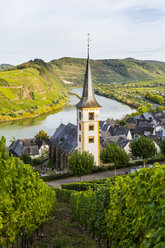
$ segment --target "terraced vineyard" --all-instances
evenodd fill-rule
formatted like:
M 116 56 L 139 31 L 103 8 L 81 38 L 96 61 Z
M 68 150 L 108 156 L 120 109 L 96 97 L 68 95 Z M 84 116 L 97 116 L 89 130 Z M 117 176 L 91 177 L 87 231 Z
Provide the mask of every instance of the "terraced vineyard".
M 0 96 L 1 94 L 0 103 L 0 121 L 3 121 L 15 119 L 32 117 L 37 115 L 59 109 L 65 105 L 67 101 L 67 95 L 66 93 L 67 87 L 63 84 L 53 78 L 49 72 L 50 71 L 43 70 L 43 72 L 40 71 L 43 66 L 39 66 L 35 68 L 29 67 L 29 65 L 24 65 L 24 68 L 19 68 L 17 67 L 13 69 L 7 70 L 0 72 Z

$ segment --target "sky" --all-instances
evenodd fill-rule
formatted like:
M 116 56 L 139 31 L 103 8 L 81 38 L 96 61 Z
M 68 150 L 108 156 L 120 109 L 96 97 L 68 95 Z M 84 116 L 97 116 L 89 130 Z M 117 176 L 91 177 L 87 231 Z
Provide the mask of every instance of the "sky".
M 154 60 L 165 61 L 165 0 L 0 0 L 0 64 L 5 63 L 16 65 L 32 59 L 39 58 L 47 62 L 56 59 L 63 57 L 86 57 L 87 45 L 87 34 L 89 31 L 91 40 L 90 53 L 92 59 L 106 59 L 125 58 L 130 57 L 138 59 Z

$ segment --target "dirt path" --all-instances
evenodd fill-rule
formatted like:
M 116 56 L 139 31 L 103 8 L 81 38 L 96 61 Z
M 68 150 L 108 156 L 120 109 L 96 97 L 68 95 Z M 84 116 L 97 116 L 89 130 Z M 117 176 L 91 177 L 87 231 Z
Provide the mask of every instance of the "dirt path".
M 96 247 L 94 242 L 89 235 L 85 231 L 80 224 L 80 223 L 75 220 L 74 215 L 71 211 L 70 206 L 66 203 L 60 202 L 59 204 L 58 202 L 55 211 L 51 220 L 46 224 L 44 226 L 43 232 L 41 233 L 39 238 L 35 241 L 32 247 L 33 248 L 87 248 L 98 248 Z

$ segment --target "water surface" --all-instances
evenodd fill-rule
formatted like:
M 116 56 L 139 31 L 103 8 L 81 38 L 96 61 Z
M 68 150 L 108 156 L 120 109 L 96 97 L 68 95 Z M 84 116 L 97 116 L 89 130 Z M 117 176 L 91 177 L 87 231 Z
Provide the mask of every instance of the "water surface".
M 0 123 L 0 136 L 5 136 L 7 141 L 7 145 L 9 145 L 13 135 L 16 139 L 21 138 L 32 138 L 42 129 L 51 137 L 55 131 L 61 123 L 66 124 L 70 122 L 76 125 L 76 109 L 75 105 L 81 100 L 74 95 L 70 95 L 68 103 L 61 112 L 42 115 L 31 119 L 27 119 L 7 122 L 3 123 Z M 105 120 L 108 118 L 121 119 L 125 114 L 130 114 L 134 111 L 128 106 L 116 101 L 102 96 L 96 95 L 97 100 L 102 107 L 100 113 L 100 120 Z M 71 91 L 80 95 L 82 95 L 82 88 L 76 88 Z

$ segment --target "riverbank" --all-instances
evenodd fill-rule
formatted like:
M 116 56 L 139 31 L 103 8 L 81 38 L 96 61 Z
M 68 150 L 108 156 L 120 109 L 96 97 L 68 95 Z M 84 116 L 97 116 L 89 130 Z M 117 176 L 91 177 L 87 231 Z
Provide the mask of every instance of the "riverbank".
M 97 88 L 95 91 L 95 93 L 101 96 L 103 96 L 117 101 L 121 103 L 131 107 L 132 109 L 136 109 L 141 106 L 139 105 L 141 104 L 137 104 L 133 102 L 131 102 L 127 99 L 123 98 L 121 98 L 121 95 L 117 95 L 111 92 L 111 93 L 107 91 L 106 92 L 102 91 L 102 89 Z
M 16 117 L 13 117 L 9 115 L 2 116 L 0 113 L 0 123 L 5 122 L 20 120 L 27 119 L 35 118 L 36 117 L 45 114 L 49 114 L 57 112 L 62 111 L 65 106 L 67 105 L 68 101 L 69 95 L 74 95 L 78 98 L 81 99 L 81 97 L 80 95 L 70 91 L 67 92 L 67 97 L 64 98 L 57 101 L 59 102 L 54 105 L 50 106 L 43 106 L 35 110 L 33 107 L 30 111 L 31 112 L 27 112 L 23 110 L 18 112 L 18 113 L 15 112 L 15 115 L 18 114 L 21 114 Z
M 79 94 L 69 91 L 68 94 L 77 96 L 80 100 L 81 98 L 81 96 Z
M 64 98 L 57 101 L 59 102 L 53 105 L 46 106 L 44 105 L 39 108 L 35 109 L 33 108 L 29 111 L 31 112 L 27 112 L 23 110 L 21 111 L 18 112 L 20 113 L 15 113 L 16 117 L 15 116 L 13 117 L 9 115 L 4 115 L 6 116 L 0 115 L 0 123 L 13 121 L 27 119 L 35 118 L 35 117 L 56 112 L 62 111 L 65 106 L 68 102 L 68 97 Z M 18 114 L 18 117 L 17 115 Z
M 165 109 L 165 106 L 163 106 L 163 101 L 165 101 L 165 97 L 163 97 L 165 94 L 164 84 L 163 80 L 161 83 L 158 81 L 154 80 L 152 81 L 141 81 L 122 83 L 115 83 L 99 85 L 95 85 L 95 92 L 99 95 L 104 96 L 122 103 L 127 105 L 128 106 L 137 110 L 137 114 L 150 111 L 155 111 L 159 112 Z M 144 96 L 148 96 L 153 99 L 155 100 L 151 102 L 150 102 L 144 98 Z M 154 101 L 161 103 L 162 104 L 155 107 L 155 105 Z

